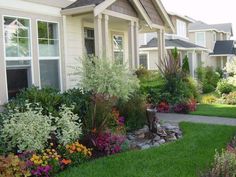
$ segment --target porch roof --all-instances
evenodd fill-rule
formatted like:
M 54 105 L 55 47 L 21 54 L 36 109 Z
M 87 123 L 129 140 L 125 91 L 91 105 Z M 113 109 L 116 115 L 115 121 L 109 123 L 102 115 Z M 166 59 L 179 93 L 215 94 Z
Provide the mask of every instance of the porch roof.
M 166 39 L 165 42 L 166 46 L 164 47 L 173 47 L 190 49 L 199 49 L 206 50 L 206 48 L 199 46 L 190 42 L 185 41 L 180 39 Z M 148 45 L 143 45 L 139 48 L 156 48 L 158 43 L 158 39 L 156 38 L 154 38 L 150 40 L 147 44 Z
M 214 52 L 210 54 L 211 56 L 222 55 L 222 56 L 227 55 L 235 55 L 236 53 L 234 46 L 234 41 L 232 40 L 225 40 L 223 41 L 216 41 L 215 46 L 213 51 Z
M 163 25 L 159 25 L 154 22 L 158 21 L 159 20 L 154 21 L 152 20 L 156 18 L 155 14 L 160 15 L 160 18 L 164 21 L 164 25 L 163 26 L 168 28 L 169 31 L 169 28 L 172 32 L 176 31 L 169 17 L 167 12 L 164 7 L 161 1 L 162 0 L 152 0 L 149 2 L 153 3 L 152 5 L 148 4 L 144 5 L 146 1 L 144 0 L 126 0 L 128 1 L 135 6 L 136 6 L 135 9 L 138 10 L 150 27 L 151 28 L 159 28 Z M 69 11 L 69 15 L 73 15 L 70 13 L 77 13 L 72 9 L 79 10 L 83 13 L 90 11 L 93 11 L 91 10 L 95 8 L 94 13 L 95 16 L 103 10 L 104 10 L 117 0 L 78 0 L 73 3 L 67 7 L 62 9 L 62 13 L 67 11 L 68 13 Z M 156 14 L 152 12 L 151 13 L 151 9 L 155 9 L 156 10 Z M 85 6 L 86 7 L 88 8 L 86 10 Z M 97 7 L 100 6 L 99 8 Z

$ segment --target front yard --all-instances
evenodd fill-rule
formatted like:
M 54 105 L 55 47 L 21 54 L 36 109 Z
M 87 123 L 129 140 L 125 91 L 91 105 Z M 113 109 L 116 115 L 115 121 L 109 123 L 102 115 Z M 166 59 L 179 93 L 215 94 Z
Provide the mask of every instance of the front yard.
M 195 115 L 212 116 L 222 117 L 231 118 L 236 118 L 236 106 L 234 105 L 218 104 L 201 104 L 197 106 L 197 110 L 195 112 L 191 112 L 190 114 Z
M 225 148 L 227 143 L 228 143 L 235 133 L 236 127 L 222 126 L 198 124 L 186 123 L 181 123 L 181 127 L 185 135 L 183 139 L 177 142 L 164 145 L 160 147 L 142 151 L 133 151 L 120 154 L 109 157 L 103 158 L 84 164 L 79 167 L 72 168 L 58 175 L 57 177 L 93 177 L 97 176 L 102 177 L 157 177 L 197 177 L 200 171 L 204 171 L 212 163 L 216 148 L 220 151 Z

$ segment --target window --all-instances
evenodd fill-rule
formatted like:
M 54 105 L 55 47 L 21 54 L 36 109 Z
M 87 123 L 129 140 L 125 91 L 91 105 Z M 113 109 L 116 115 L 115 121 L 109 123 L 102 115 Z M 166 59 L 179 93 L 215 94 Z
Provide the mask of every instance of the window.
M 177 34 L 178 36 L 187 37 L 187 26 L 186 22 L 179 20 L 177 20 Z
M 205 32 L 197 32 L 195 38 L 196 36 L 195 43 L 198 45 L 204 47 L 206 47 L 206 41 L 205 36 Z
M 124 51 L 123 44 L 124 46 L 123 41 L 123 36 L 121 35 L 113 35 L 113 56 L 116 62 L 120 64 L 123 64 L 124 62 Z
M 8 94 L 8 98 L 14 98 L 18 92 L 22 89 L 29 87 L 32 83 L 31 74 L 32 74 L 31 69 L 31 47 L 30 42 L 31 44 L 30 34 L 31 30 L 30 29 L 30 20 L 24 18 L 12 17 L 4 16 L 4 34 L 5 50 L 6 70 L 7 76 Z
M 86 51 L 88 55 L 93 56 L 95 55 L 95 44 L 94 33 L 94 29 L 89 28 L 85 28 L 84 31 L 85 41 L 85 45 Z
M 147 69 L 148 69 L 148 58 L 147 54 L 140 54 L 139 57 L 139 65 Z
M 58 89 L 60 89 L 60 84 L 59 77 L 60 79 L 59 64 L 60 57 L 59 46 L 59 30 L 58 23 L 47 22 L 43 21 L 38 21 L 38 38 L 39 52 L 40 72 L 41 87 L 43 88 L 48 87 L 52 87 Z

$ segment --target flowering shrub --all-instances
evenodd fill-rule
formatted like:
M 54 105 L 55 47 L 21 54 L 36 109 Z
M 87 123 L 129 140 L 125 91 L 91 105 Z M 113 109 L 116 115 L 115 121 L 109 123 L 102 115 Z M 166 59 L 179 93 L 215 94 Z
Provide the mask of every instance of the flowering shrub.
M 110 155 L 121 152 L 123 143 L 125 142 L 125 138 L 124 136 L 116 135 L 111 134 L 113 133 L 105 132 L 107 133 L 103 133 L 99 134 L 97 138 L 96 137 L 95 145 L 98 149 L 99 150 L 106 153 L 108 155 Z
M 56 118 L 56 129 L 57 127 L 56 134 L 60 144 L 64 144 L 65 145 L 74 141 L 78 139 L 82 133 L 82 125 L 78 116 L 72 112 L 73 108 L 69 108 L 64 105 L 60 110 L 59 114 L 59 118 Z
M 233 92 L 232 92 L 227 95 L 225 95 L 223 94 L 221 99 L 219 101 L 220 103 L 225 104 L 236 105 L 236 91 L 235 91 Z
M 18 176 L 20 177 L 22 176 L 27 177 L 32 176 L 27 168 L 26 162 L 22 161 L 18 158 L 19 157 L 12 154 L 9 154 L 9 155 L 5 157 L 6 156 L 0 156 L 0 176 L 3 177 L 14 177 Z
M 174 106 L 174 112 L 177 113 L 182 113 L 186 114 L 190 112 L 192 112 L 196 110 L 196 101 L 194 100 L 189 100 L 191 101 L 187 102 L 180 103 Z
M 20 151 L 27 150 L 39 150 L 44 149 L 44 148 L 47 143 L 48 139 L 50 139 L 50 134 L 51 132 L 56 130 L 56 126 L 52 126 L 52 121 L 50 116 L 46 116 L 42 114 L 42 108 L 38 108 L 37 110 L 33 110 L 30 106 L 31 105 L 27 105 L 26 112 L 21 112 L 17 109 L 16 108 L 15 113 L 9 115 L 9 119 L 5 119 L 3 123 L 3 127 L 1 131 L 2 136 L 4 141 L 9 149 L 14 149 L 16 146 Z
M 170 112 L 170 107 L 168 103 L 166 102 L 162 102 L 158 104 L 157 107 L 157 111 L 162 113 L 166 113 Z
M 112 119 L 110 123 L 109 128 L 110 129 L 115 133 L 120 134 L 124 134 L 125 132 L 125 118 L 122 116 L 121 116 L 119 111 L 115 108 L 113 108 L 112 113 Z
M 228 83 L 229 82 L 225 79 L 223 79 L 219 81 L 217 85 L 216 91 L 220 94 L 228 94 L 233 91 L 234 87 L 232 84 Z
M 78 142 L 73 143 L 65 146 L 67 147 L 62 151 L 64 151 L 64 155 L 63 153 L 64 159 L 62 161 L 63 164 L 65 165 L 69 164 L 74 165 L 78 165 L 88 160 L 92 155 L 92 149 L 90 149 L 86 147 Z

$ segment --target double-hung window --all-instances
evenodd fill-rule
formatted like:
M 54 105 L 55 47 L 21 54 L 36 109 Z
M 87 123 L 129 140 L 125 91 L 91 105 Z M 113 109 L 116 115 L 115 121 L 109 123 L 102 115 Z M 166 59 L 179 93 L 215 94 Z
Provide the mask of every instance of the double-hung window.
M 60 89 L 60 65 L 59 38 L 59 28 L 58 23 L 49 22 L 43 21 L 39 21 L 37 22 L 38 26 L 38 38 L 39 54 L 40 74 L 41 86 L 42 88 L 49 87 L 54 87 L 52 88 Z
M 113 56 L 116 62 L 120 64 L 124 64 L 124 36 L 122 35 L 113 35 Z
M 205 32 L 196 32 L 195 39 L 196 37 L 195 42 L 196 44 L 203 47 L 206 47 L 206 41 L 205 36 Z
M 32 76 L 31 62 L 32 58 L 31 51 L 31 36 L 30 21 L 29 19 L 16 17 L 4 16 L 4 36 L 5 56 L 6 64 L 7 80 L 8 94 L 8 98 L 15 97 L 18 92 L 22 89 L 29 87 L 32 83 Z
M 183 37 L 185 37 L 186 39 L 187 35 L 187 26 L 186 22 L 179 20 L 177 20 L 177 35 Z

